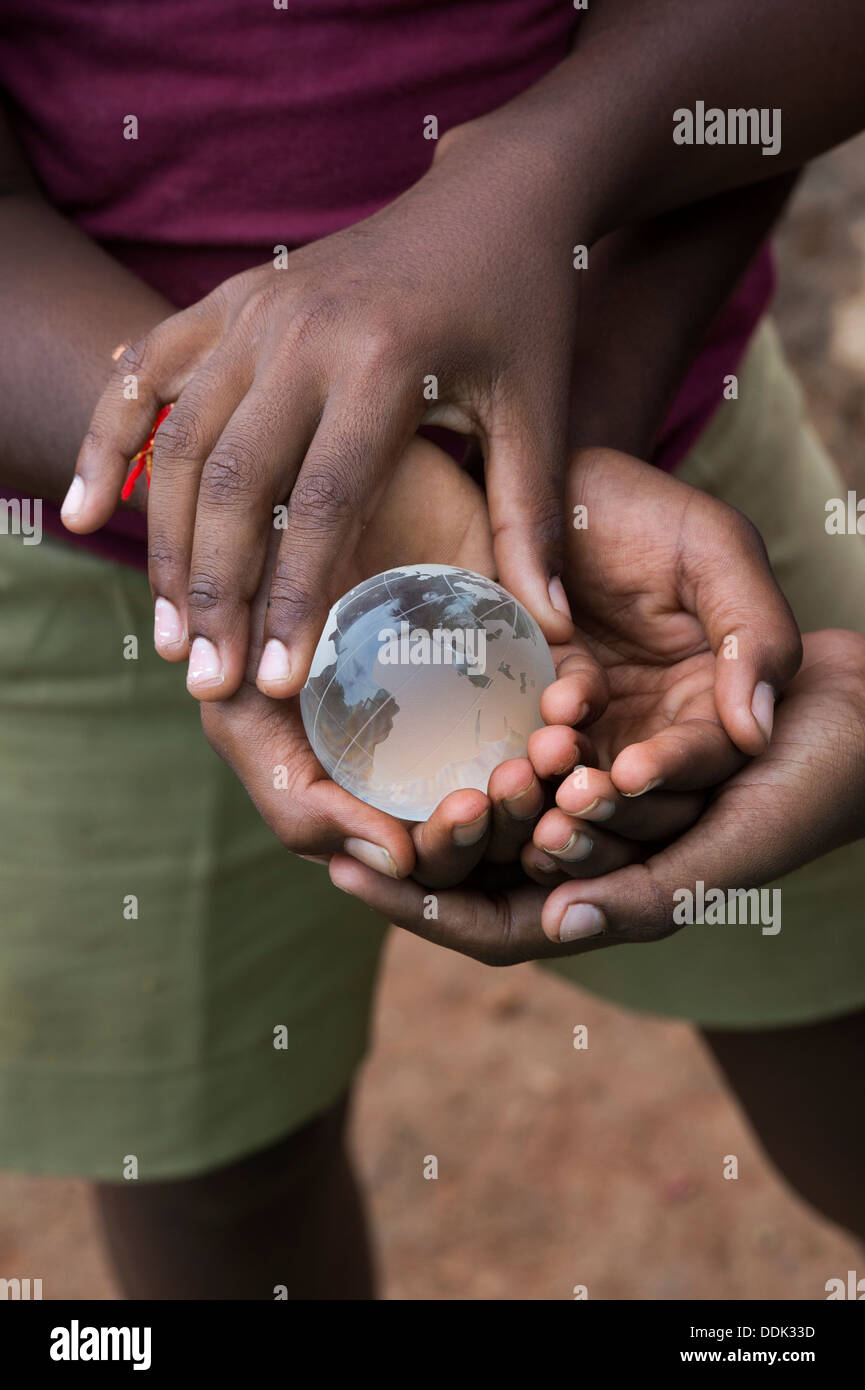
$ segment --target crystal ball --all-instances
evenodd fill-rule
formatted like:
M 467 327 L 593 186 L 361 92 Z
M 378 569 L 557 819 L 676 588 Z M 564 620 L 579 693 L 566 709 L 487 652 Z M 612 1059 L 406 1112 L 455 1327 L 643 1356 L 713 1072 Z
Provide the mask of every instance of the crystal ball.
M 403 820 L 426 820 L 446 793 L 464 787 L 486 791 L 492 770 L 504 760 L 525 755 L 530 734 L 543 725 L 538 705 L 542 691 L 556 678 L 551 653 L 539 626 L 523 606 L 499 584 L 466 569 L 425 563 L 390 569 L 355 586 L 331 608 L 300 698 L 303 723 L 312 750 L 331 778 L 358 798 Z

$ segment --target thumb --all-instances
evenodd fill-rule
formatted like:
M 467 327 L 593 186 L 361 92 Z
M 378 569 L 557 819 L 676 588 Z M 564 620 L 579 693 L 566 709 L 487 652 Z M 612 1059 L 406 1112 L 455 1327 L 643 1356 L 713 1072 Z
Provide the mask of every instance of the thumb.
M 541 923 L 545 935 L 552 941 L 571 948 L 596 949 L 618 944 L 659 940 L 676 930 L 672 916 L 674 905 L 671 888 L 659 883 L 648 864 L 634 864 L 592 880 L 577 880 L 562 884 L 550 893 L 543 905 Z
M 566 440 L 563 421 L 560 428 L 547 422 L 533 426 L 510 411 L 505 415 L 501 412 L 487 435 L 487 497 L 497 573 L 501 583 L 525 606 L 538 623 L 549 643 L 566 643 L 573 633 L 570 605 L 561 580 L 564 531 Z
M 721 503 L 714 504 L 723 511 L 715 526 L 701 527 L 700 545 L 695 545 L 689 578 L 694 609 L 715 655 L 715 701 L 724 728 L 736 746 L 751 757 L 765 752 L 772 735 L 775 701 L 798 670 L 802 657 L 801 637 L 791 610 L 776 582 L 759 532 L 744 516 Z

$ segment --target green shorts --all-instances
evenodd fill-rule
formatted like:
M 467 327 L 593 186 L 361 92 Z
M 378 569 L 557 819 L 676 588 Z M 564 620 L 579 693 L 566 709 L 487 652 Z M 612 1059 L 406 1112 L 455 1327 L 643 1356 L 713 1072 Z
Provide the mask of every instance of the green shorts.
M 210 750 L 201 734 L 197 708 L 184 689 L 184 668 L 163 664 L 152 651 L 152 602 L 145 576 L 57 540 L 32 546 L 0 537 L 0 1167 L 118 1180 L 133 1155 L 142 1180 L 199 1173 L 262 1147 L 299 1126 L 344 1093 L 366 1048 L 370 1004 L 385 927 L 358 902 L 331 889 L 325 870 L 290 856 L 264 826 L 235 777 Z M 835 853 L 785 880 L 783 930 L 771 938 L 748 926 L 720 933 L 688 928 L 654 947 L 632 946 L 545 965 L 616 1002 L 717 1026 L 779 1026 L 841 1014 L 865 1004 L 865 934 L 861 926 L 865 857 L 856 846 Z M 865 548 L 859 538 L 826 536 L 825 499 L 843 493 L 837 477 L 802 416 L 800 398 L 769 326 L 762 326 L 741 369 L 739 400 L 722 406 L 679 474 L 736 505 L 757 522 L 801 626 L 865 628 Z

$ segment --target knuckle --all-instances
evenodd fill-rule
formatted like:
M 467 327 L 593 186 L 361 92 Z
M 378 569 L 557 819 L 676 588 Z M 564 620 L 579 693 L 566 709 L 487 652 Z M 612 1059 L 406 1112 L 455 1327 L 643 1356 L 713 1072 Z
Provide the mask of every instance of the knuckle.
M 155 463 L 173 459 L 195 458 L 200 456 L 202 449 L 202 431 L 194 413 L 190 410 L 175 406 L 160 426 L 154 438 L 153 453 Z
M 766 551 L 763 539 L 758 529 L 752 521 L 742 512 L 737 508 L 726 504 L 729 512 L 728 522 L 730 531 L 735 542 L 741 549 L 761 558 L 766 558 Z
M 251 295 L 247 305 L 247 315 L 254 321 L 260 323 L 269 321 L 275 309 L 282 306 L 285 301 L 285 281 L 277 278 L 271 278 Z
M 389 320 L 380 320 L 366 326 L 355 340 L 355 357 L 367 366 L 367 370 L 374 370 L 402 359 L 403 337 L 398 326 Z
M 236 444 L 226 440 L 208 458 L 202 475 L 201 488 L 203 500 L 218 505 L 226 503 L 231 504 L 247 497 L 260 477 L 261 469 L 255 458 L 255 452 L 248 443 Z
M 155 357 L 155 348 L 153 335 L 148 335 L 135 343 L 126 347 L 117 360 L 114 374 L 121 379 L 125 378 L 128 374 L 139 375 L 144 374 L 151 366 Z
M 211 612 L 219 607 L 224 601 L 225 596 L 223 584 L 218 578 L 212 575 L 201 573 L 197 573 L 190 576 L 187 598 L 189 611 L 198 614 Z
M 327 527 L 350 510 L 355 504 L 354 490 L 350 483 L 344 459 L 334 457 L 330 462 L 326 454 L 318 454 L 314 467 L 300 477 L 291 495 L 290 509 L 292 521 L 298 523 L 303 530 L 314 531 Z
M 476 944 L 470 953 L 484 964 L 493 968 L 503 968 L 514 964 L 523 958 L 516 941 L 513 916 L 506 899 L 498 899 L 495 905 L 495 918 L 492 931 L 488 934 L 482 931 L 478 912 L 474 914 L 470 930 L 470 937 Z
M 642 905 L 638 939 L 649 941 L 661 940 L 675 933 L 677 926 L 673 923 L 671 896 L 669 892 L 658 880 L 650 865 L 635 866 L 636 876 L 641 882 L 644 894 L 641 899 Z
M 559 549 L 563 541 L 565 526 L 563 503 L 559 496 L 544 488 L 543 494 L 535 500 L 532 517 L 535 531 L 544 546 L 549 549 Z

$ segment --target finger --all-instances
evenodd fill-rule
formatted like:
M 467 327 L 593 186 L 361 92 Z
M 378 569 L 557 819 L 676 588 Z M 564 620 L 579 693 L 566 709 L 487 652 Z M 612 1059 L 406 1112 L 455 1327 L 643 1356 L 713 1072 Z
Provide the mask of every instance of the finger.
M 554 887 L 568 880 L 568 876 L 556 858 L 537 848 L 533 842 L 529 841 L 522 848 L 520 852 L 521 867 L 528 878 L 548 892 Z
M 528 757 L 538 777 L 543 780 L 553 780 L 568 775 L 577 764 L 595 765 L 597 759 L 596 752 L 589 736 L 581 731 L 561 726 L 548 726 L 535 731 L 530 735 L 527 746 Z
M 680 792 L 709 788 L 725 780 L 741 767 L 745 759 L 715 719 L 692 718 L 670 725 L 649 739 L 627 746 L 616 758 L 610 770 L 610 778 L 617 790 L 627 797 L 639 797 L 663 785 L 666 791 Z
M 199 699 L 222 699 L 235 692 L 243 678 L 249 646 L 250 602 L 260 586 L 269 541 L 274 529 L 274 508 L 290 487 L 311 427 L 310 413 L 290 394 L 254 386 L 238 407 L 205 461 L 198 492 L 186 600 L 191 647 L 187 687 Z
M 553 647 L 553 656 L 556 667 L 556 679 L 542 693 L 540 707 L 542 716 L 548 724 L 577 726 L 597 720 L 606 708 L 610 697 L 608 676 L 580 635 L 576 634 L 567 645 Z
M 230 700 L 203 706 L 202 711 L 207 737 L 244 784 L 259 813 L 286 847 L 297 853 L 322 856 L 345 852 L 389 878 L 411 874 L 415 861 L 413 842 L 407 828 L 394 818 L 362 802 L 324 776 L 308 746 L 296 701 L 261 708 L 261 696 L 247 685 Z
M 549 940 L 579 953 L 626 942 L 645 942 L 661 939 L 674 929 L 666 902 L 659 900 L 651 872 L 645 864 L 634 864 L 596 879 L 562 884 L 552 890 L 543 905 L 541 919 L 543 929 Z
M 706 527 L 701 546 L 690 551 L 686 579 L 692 587 L 693 610 L 702 624 L 716 657 L 715 695 L 718 711 L 728 735 L 742 752 L 754 757 L 765 751 L 772 734 L 775 700 L 799 668 L 802 654 L 801 638 L 789 605 L 776 584 L 760 534 L 745 517 L 726 508 L 716 527 Z
M 148 536 L 148 573 L 155 604 L 154 640 L 157 652 L 166 660 L 177 661 L 187 658 L 189 645 L 187 594 L 199 485 L 206 460 L 231 415 L 243 397 L 248 382 L 235 357 L 216 350 L 207 365 L 179 395 L 170 415 L 163 421 L 154 438 L 152 474 L 147 506 Z
M 637 841 L 626 839 L 595 824 L 567 816 L 557 808 L 552 808 L 543 815 L 535 827 L 532 840 L 533 850 L 551 858 L 563 874 L 570 878 L 595 877 L 610 872 L 643 858 L 646 852 Z M 531 863 L 534 856 L 526 849 L 523 861 L 525 867 L 527 857 Z
M 491 965 L 504 965 L 566 953 L 547 938 L 540 926 L 540 916 L 544 895 L 543 890 L 531 885 L 494 897 L 460 888 L 431 891 L 409 879 L 398 880 L 376 873 L 342 854 L 331 858 L 329 870 L 331 881 L 343 891 L 357 896 L 386 919 L 428 941 L 469 956 Z
M 628 798 L 616 788 L 609 773 L 596 768 L 577 766 L 556 791 L 556 805 L 567 815 L 605 827 L 629 838 L 644 840 L 660 840 L 679 833 L 698 817 L 705 799 L 698 793 L 683 792 L 649 791 L 638 798 Z
M 793 681 L 780 708 L 776 735 L 765 755 L 748 763 L 722 788 L 692 828 L 641 865 L 633 865 L 590 882 L 557 886 L 546 901 L 541 922 L 551 941 L 572 942 L 577 950 L 612 944 L 659 940 L 686 924 L 699 930 L 698 895 L 722 894 L 726 913 L 730 889 L 737 895 L 734 920 L 754 921 L 751 901 L 739 907 L 738 894 L 748 894 L 861 833 L 862 818 L 839 793 L 833 770 L 832 741 L 824 737 L 827 726 L 836 740 L 845 720 L 845 670 L 826 672 L 805 666 Z M 861 692 L 864 654 L 850 671 Z M 780 919 L 762 923 L 774 935 L 780 928 Z M 772 919 L 777 917 L 777 900 L 767 903 Z M 806 651 L 815 652 L 813 635 L 806 639 Z M 846 743 L 853 750 L 860 741 L 852 736 Z M 859 712 L 850 723 L 862 726 Z M 850 782 L 857 785 L 855 769 Z
M 503 863 L 516 859 L 523 844 L 530 839 L 534 823 L 543 808 L 544 793 L 530 761 L 524 758 L 510 760 L 499 765 L 492 773 L 488 787 L 488 794 L 492 807 L 492 827 L 485 857 L 492 862 Z
M 487 495 L 496 564 L 501 583 L 529 610 L 550 643 L 568 643 L 574 631 L 570 605 L 561 580 L 564 539 L 564 480 L 567 455 L 564 422 L 552 408 L 538 411 L 538 420 L 523 419 L 515 410 L 501 411 L 487 437 Z
M 80 450 L 74 476 L 61 508 L 61 517 L 68 530 L 84 535 L 105 524 L 117 507 L 132 457 L 144 446 L 161 407 L 173 402 L 215 344 L 221 319 L 217 299 L 209 298 L 163 322 L 139 343 L 126 348 L 116 361 L 108 384 L 98 402 Z
M 270 601 L 265 628 L 265 651 L 257 680 L 261 691 L 278 699 L 298 692 L 305 680 L 328 610 L 340 596 L 341 557 L 351 555 L 372 508 L 414 432 L 419 415 L 416 403 L 399 409 L 387 409 L 380 400 L 358 392 L 330 397 L 289 499 L 287 522 L 271 583 Z
M 438 806 L 429 820 L 414 827 L 412 831 L 416 860 L 413 877 L 422 885 L 448 887 L 461 882 L 482 857 L 490 826 L 490 802 L 481 791 L 467 789 L 450 793 Z

